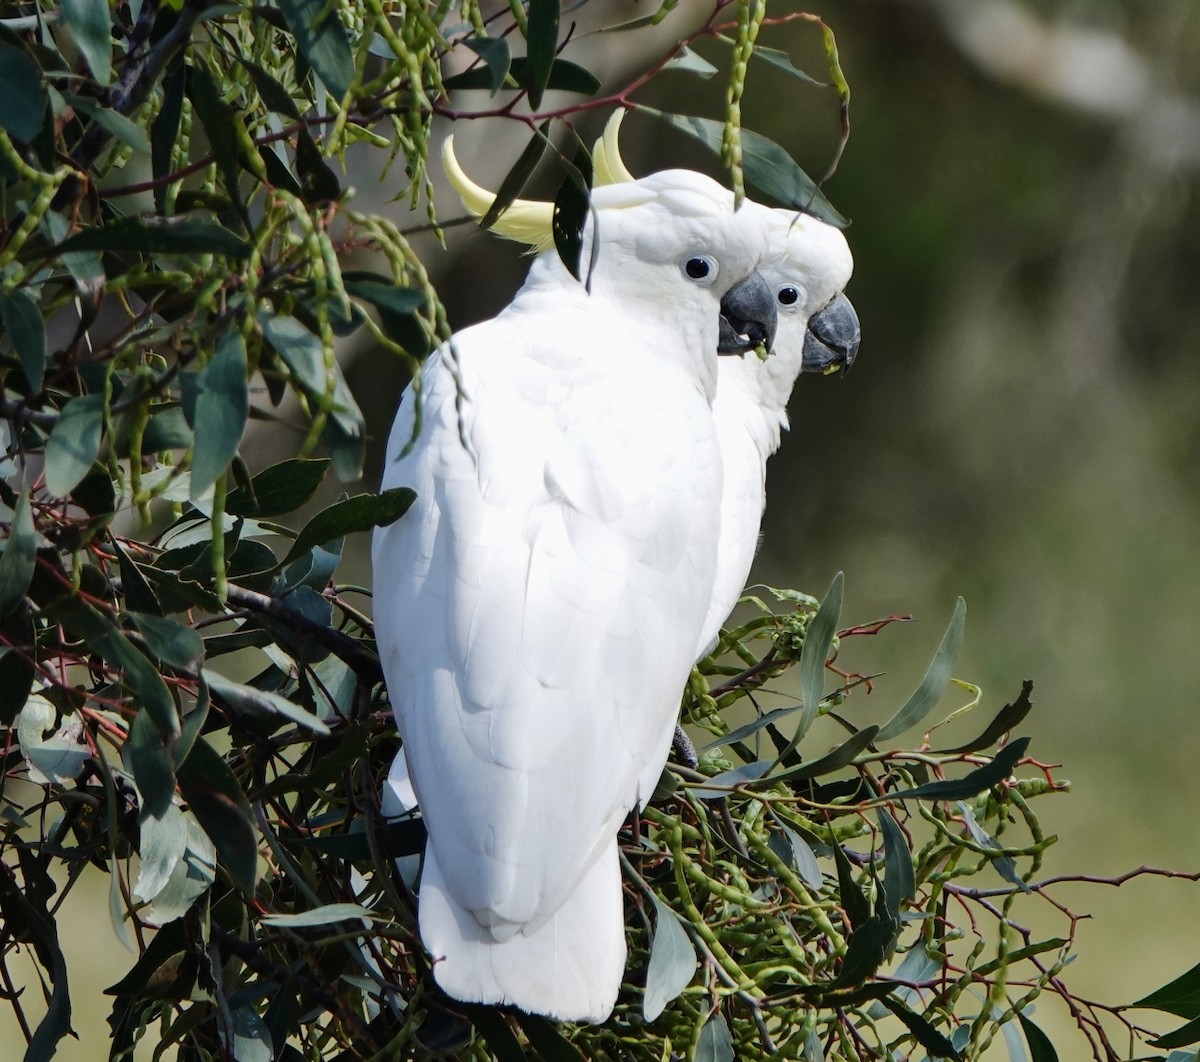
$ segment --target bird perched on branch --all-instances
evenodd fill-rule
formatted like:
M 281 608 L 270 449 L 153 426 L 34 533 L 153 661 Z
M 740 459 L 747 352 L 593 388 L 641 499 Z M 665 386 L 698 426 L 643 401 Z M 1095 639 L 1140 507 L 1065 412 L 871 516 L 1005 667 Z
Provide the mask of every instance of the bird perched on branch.
M 377 640 L 413 788 L 429 833 L 418 896 L 420 931 L 440 987 L 458 1000 L 508 1004 L 561 1019 L 601 1021 L 614 1005 L 627 956 L 616 835 L 630 809 L 650 798 L 667 757 L 679 703 L 711 603 L 717 564 L 721 463 L 712 411 L 724 315 L 726 344 L 743 349 L 774 333 L 774 299 L 755 270 L 767 242 L 765 210 L 733 208 L 732 194 L 696 172 L 670 171 L 594 191 L 582 255 L 586 284 L 575 280 L 552 250 L 538 255 L 513 302 L 494 319 L 461 331 L 429 358 L 417 391 L 406 391 L 388 443 L 383 484 L 412 487 L 418 497 L 402 520 L 376 531 L 372 549 Z M 413 439 L 416 401 L 421 401 L 424 424 Z

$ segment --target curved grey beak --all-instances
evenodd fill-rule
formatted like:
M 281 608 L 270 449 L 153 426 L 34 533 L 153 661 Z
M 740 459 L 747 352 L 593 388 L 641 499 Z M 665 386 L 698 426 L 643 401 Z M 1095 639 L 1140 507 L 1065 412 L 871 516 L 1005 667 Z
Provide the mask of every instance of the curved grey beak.
M 859 318 L 848 298 L 840 293 L 809 319 L 803 347 L 802 371 L 826 374 L 850 368 L 857 355 L 861 336 Z
M 742 355 L 765 344 L 769 351 L 774 340 L 777 322 L 774 292 L 757 272 L 750 275 L 733 287 L 721 300 L 720 333 L 717 351 L 720 355 Z

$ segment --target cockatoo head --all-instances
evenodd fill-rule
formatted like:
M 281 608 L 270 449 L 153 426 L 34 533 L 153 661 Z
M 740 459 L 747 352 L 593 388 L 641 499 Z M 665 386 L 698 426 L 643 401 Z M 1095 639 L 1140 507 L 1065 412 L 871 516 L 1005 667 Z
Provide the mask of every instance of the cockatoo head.
M 706 176 L 693 171 L 674 169 L 593 189 L 580 259 L 589 290 L 654 320 L 664 320 L 664 306 L 673 320 L 703 321 L 707 329 L 719 321 L 719 334 L 707 348 L 734 355 L 771 345 L 777 324 L 776 296 L 770 285 L 754 271 L 766 252 L 774 222 L 770 212 L 752 203 L 735 211 L 732 193 Z M 552 245 L 553 203 L 517 200 L 503 213 L 491 231 L 545 253 Z M 446 173 L 468 210 L 480 217 L 492 206 L 495 196 L 469 179 L 454 156 L 453 138 L 448 138 L 442 152 Z M 564 269 L 556 254 L 542 253 L 529 276 Z
M 857 354 L 860 337 L 859 319 L 844 291 L 852 272 L 853 260 L 843 234 L 837 228 L 796 210 L 777 209 L 770 211 L 769 255 L 759 264 L 759 273 L 771 288 L 778 315 L 778 328 L 772 356 L 759 367 L 747 366 L 741 375 L 753 376 L 762 400 L 783 407 L 799 372 L 828 373 L 849 368 Z M 623 110 L 615 112 L 593 150 L 595 180 L 603 186 L 620 185 L 636 180 L 621 160 L 618 139 Z

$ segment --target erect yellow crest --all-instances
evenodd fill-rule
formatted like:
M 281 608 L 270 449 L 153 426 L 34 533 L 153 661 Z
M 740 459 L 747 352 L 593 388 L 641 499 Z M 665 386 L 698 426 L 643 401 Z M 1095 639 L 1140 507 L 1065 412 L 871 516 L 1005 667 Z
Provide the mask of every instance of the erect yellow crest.
M 593 145 L 593 163 L 594 181 L 597 186 L 617 184 L 634 181 L 635 177 L 626 167 L 621 157 L 619 147 L 619 132 L 625 111 L 619 108 L 612 115 L 606 124 L 603 134 Z
M 543 251 L 553 246 L 552 225 L 553 203 L 516 198 L 489 230 L 500 236 L 524 244 L 534 251 Z M 619 131 L 625 111 L 618 109 L 610 118 L 600 139 L 595 142 L 593 149 L 594 182 L 596 186 L 621 184 L 636 180 L 621 158 L 619 148 Z M 453 136 L 448 136 L 443 147 L 443 166 L 449 181 L 459 195 L 465 209 L 479 219 L 488 213 L 495 200 L 495 194 L 472 181 L 459 164 L 453 148 Z
M 516 199 L 489 230 L 500 236 L 529 246 L 532 250 L 541 251 L 553 246 L 552 225 L 553 203 Z M 454 153 L 452 136 L 447 136 L 442 152 L 444 169 L 448 179 L 459 195 L 466 210 L 476 217 L 483 217 L 495 202 L 495 194 L 473 182 L 462 169 Z

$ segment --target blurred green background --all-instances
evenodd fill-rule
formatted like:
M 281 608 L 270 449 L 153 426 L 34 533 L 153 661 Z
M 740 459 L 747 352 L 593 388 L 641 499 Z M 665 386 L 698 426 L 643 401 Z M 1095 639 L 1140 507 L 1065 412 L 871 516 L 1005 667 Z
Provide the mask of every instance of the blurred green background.
M 1073 783 L 1070 794 L 1038 801 L 1044 828 L 1060 837 L 1046 872 L 1109 877 L 1145 864 L 1193 871 L 1200 862 L 1200 818 L 1195 780 L 1200 679 L 1200 512 L 1196 488 L 1200 433 L 1200 7 L 1191 0 L 1022 0 L 847 0 L 820 12 L 834 28 L 853 95 L 850 146 L 826 192 L 847 217 L 857 269 L 849 290 L 863 323 L 860 361 L 845 379 L 802 379 L 791 404 L 793 428 L 770 469 L 764 543 L 753 577 L 822 594 L 836 570 L 847 573 L 845 624 L 907 611 L 921 621 L 845 645 L 842 665 L 887 674 L 874 695 L 855 695 L 845 711 L 855 721 L 879 721 L 895 709 L 919 679 L 960 594 L 968 603 L 967 636 L 957 673 L 985 688 L 981 719 L 1015 696 L 1025 678 L 1034 679 L 1031 752 Z M 1143 877 L 1117 889 L 1095 884 L 1062 887 L 1055 898 L 1095 917 L 1079 929 L 1079 959 L 1066 978 L 1083 996 L 1128 1003 L 1194 964 L 1200 937 L 1200 885 Z M 826 170 L 838 132 L 834 97 L 757 63 L 744 104 L 745 125 L 780 141 L 815 176 Z M 108 924 L 102 887 L 71 897 L 77 931 L 65 939 L 82 1040 L 65 1043 L 59 1057 L 90 1062 L 108 1055 L 101 988 L 126 968 Z M 516 250 L 478 233 L 452 242 L 453 256 L 430 253 L 456 327 L 489 315 L 510 298 L 523 267 Z M 716 171 L 709 158 L 647 116 L 625 121 L 625 156 L 635 173 L 684 164 Z M 403 381 L 397 368 L 377 354 L 358 352 L 348 374 L 381 447 Z M 721 82 L 668 72 L 637 99 L 669 109 L 715 116 L 721 112 Z M 789 51 L 797 64 L 821 77 L 825 63 L 812 25 L 764 29 L 760 43 Z M 1037 1013 L 1065 1060 L 1087 1057 L 1062 1006 L 1047 1001 Z M 1049 904 L 1032 898 L 1021 908 L 1030 921 L 1062 919 Z M 721 45 L 699 48 L 723 69 Z

